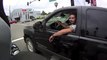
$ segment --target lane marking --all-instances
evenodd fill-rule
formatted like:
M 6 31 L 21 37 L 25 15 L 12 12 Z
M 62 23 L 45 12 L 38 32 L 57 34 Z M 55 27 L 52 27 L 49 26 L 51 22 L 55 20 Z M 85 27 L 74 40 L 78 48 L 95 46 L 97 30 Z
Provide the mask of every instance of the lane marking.
M 22 37 L 17 39 L 12 40 L 12 43 L 19 41 L 25 38 Z

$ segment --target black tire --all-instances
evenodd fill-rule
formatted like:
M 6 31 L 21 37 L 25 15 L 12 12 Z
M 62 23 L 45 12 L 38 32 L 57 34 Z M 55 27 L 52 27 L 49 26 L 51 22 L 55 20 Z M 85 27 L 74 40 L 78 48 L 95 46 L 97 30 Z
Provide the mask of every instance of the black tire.
M 33 52 L 35 52 L 34 46 L 31 40 L 31 38 L 27 37 L 26 40 L 26 44 L 28 51 Z
M 31 39 L 32 38 L 27 37 L 26 40 L 26 44 L 28 51 L 33 52 L 40 54 L 40 51 L 37 50 L 38 47 L 37 44 L 33 44 L 33 43 Z

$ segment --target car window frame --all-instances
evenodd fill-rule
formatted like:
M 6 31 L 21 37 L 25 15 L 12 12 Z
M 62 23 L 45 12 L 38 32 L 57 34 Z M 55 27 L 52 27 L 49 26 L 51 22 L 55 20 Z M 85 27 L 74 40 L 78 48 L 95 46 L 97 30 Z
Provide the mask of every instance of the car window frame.
M 46 28 L 46 24 L 48 20 L 52 17 L 54 16 L 52 15 L 55 15 L 59 12 L 67 10 L 73 10 L 74 9 L 78 11 L 76 11 L 77 17 L 77 21 L 76 25 L 77 23 L 76 28 L 76 33 L 69 33 L 70 35 L 73 34 L 71 35 L 76 35 L 80 36 L 81 34 L 80 35 L 81 23 L 81 15 L 82 9 L 81 11 L 82 7 L 74 7 L 76 8 L 70 7 L 72 8 L 66 9 L 66 8 L 61 10 L 57 10 L 52 13 L 46 18 L 44 19 L 42 24 L 44 27 L 45 32 L 47 29 Z M 55 32 L 59 30 L 54 30 Z M 50 31 L 53 31 L 51 28 Z

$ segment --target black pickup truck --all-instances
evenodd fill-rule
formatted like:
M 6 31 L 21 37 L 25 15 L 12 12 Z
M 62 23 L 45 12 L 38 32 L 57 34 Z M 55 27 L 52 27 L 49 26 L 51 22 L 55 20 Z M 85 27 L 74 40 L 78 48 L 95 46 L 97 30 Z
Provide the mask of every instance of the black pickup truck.
M 24 32 L 24 40 L 27 46 L 29 51 L 38 53 L 43 54 L 47 56 L 51 56 L 53 55 L 57 56 L 63 60 L 95 60 L 107 60 L 107 24 L 107 9 L 99 7 L 80 6 L 75 6 L 73 7 L 67 7 L 61 8 L 56 10 L 48 16 L 42 21 L 36 22 L 33 26 L 29 26 L 25 27 Z M 62 29 L 63 29 L 63 27 L 57 24 L 57 21 L 64 23 L 68 20 L 69 13 L 75 13 L 76 15 L 77 20 L 76 23 L 76 27 L 75 32 L 64 35 L 60 37 L 54 38 L 56 39 L 52 42 L 50 42 L 48 41 L 50 36 L 54 33 Z

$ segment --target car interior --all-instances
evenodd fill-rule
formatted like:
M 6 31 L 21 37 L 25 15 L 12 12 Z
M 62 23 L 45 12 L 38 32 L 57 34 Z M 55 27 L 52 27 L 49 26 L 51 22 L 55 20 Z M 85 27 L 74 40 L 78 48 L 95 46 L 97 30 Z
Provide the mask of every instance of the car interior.
M 77 11 L 75 9 L 71 11 L 63 11 L 58 13 L 50 19 L 48 21 L 46 24 L 46 25 L 48 29 L 60 30 L 64 28 L 62 25 L 59 24 L 62 23 L 66 26 L 70 25 L 70 23 L 68 19 L 69 19 L 69 16 L 71 13 L 77 15 L 76 13 Z

